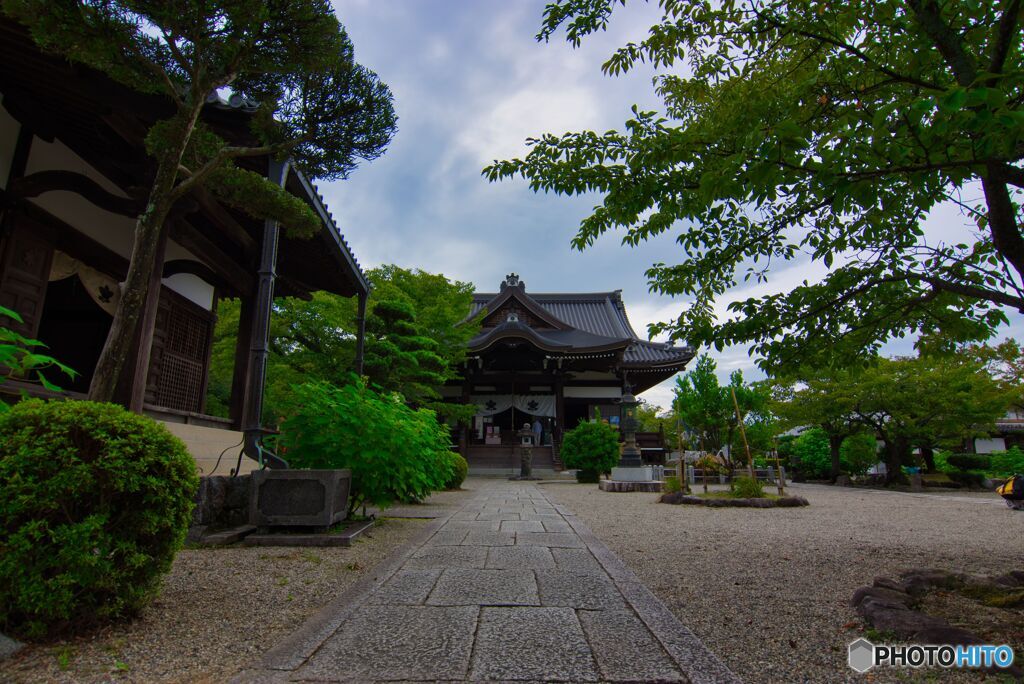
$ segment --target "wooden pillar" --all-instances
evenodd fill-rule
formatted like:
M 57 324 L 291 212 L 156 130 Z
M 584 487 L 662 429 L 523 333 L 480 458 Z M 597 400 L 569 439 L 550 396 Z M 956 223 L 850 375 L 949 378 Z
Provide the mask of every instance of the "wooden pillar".
M 363 374 L 365 329 L 366 319 L 366 309 L 368 293 L 363 292 L 358 294 L 357 333 L 355 359 L 355 370 L 356 374 L 361 376 Z
M 564 432 L 565 426 L 564 387 L 564 376 L 560 371 L 556 373 L 554 382 L 555 390 L 555 409 L 556 417 L 555 421 L 556 427 L 556 435 L 560 442 Z
M 153 338 L 161 291 L 163 270 L 169 226 L 165 225 L 161 231 L 155 253 L 155 258 L 137 334 L 138 341 L 134 362 L 130 369 L 132 380 L 129 408 L 132 412 L 141 413 L 144 405 L 146 387 L 148 383 L 149 370 Z
M 236 342 L 230 400 L 229 413 L 234 429 L 242 429 L 242 418 L 248 390 L 249 369 L 253 315 L 255 308 L 255 292 L 241 298 L 238 331 Z
M 468 452 L 469 434 L 473 424 L 473 418 L 468 423 L 464 423 L 460 426 L 459 451 L 462 456 L 468 460 Z M 463 381 L 462 392 L 462 402 L 467 405 L 470 401 L 471 385 L 468 377 Z

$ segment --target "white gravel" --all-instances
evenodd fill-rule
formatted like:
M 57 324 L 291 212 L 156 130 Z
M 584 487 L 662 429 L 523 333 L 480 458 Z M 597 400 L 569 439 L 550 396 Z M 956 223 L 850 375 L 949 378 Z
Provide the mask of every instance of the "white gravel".
M 178 554 L 160 597 L 133 621 L 112 625 L 90 635 L 29 647 L 10 660 L 0 663 L 0 682 L 222 682 L 252 661 L 363 576 L 372 573 L 375 567 L 421 530 L 428 520 L 384 518 L 349 548 L 243 548 L 184 550 Z M 431 499 L 430 506 L 417 507 L 426 515 L 456 506 L 473 494 L 469 488 L 459 492 L 444 492 Z
M 556 484 L 543 487 L 550 497 L 567 506 L 663 600 L 673 613 L 747 682 L 802 682 L 865 681 L 846 666 L 847 644 L 862 634 L 863 625 L 848 602 L 854 590 L 880 575 L 893 576 L 910 567 L 931 567 L 996 574 L 1024 567 L 1024 513 L 1010 511 L 994 494 L 907 494 L 795 484 L 786 491 L 809 499 L 810 507 L 775 509 L 713 508 L 659 504 L 655 494 L 605 493 L 594 485 Z M 871 672 L 874 682 L 915 680 L 924 673 L 889 671 Z M 981 675 L 930 673 L 928 681 L 979 681 Z

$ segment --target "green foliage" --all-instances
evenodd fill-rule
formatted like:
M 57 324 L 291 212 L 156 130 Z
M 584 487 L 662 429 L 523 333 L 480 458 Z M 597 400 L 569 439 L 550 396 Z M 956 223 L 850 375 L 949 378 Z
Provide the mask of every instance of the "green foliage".
M 963 471 L 983 471 L 988 469 L 991 464 L 991 460 L 988 455 L 978 454 L 965 454 L 953 454 L 947 457 L 948 464 L 957 469 Z
M 617 432 L 609 425 L 600 420 L 592 422 L 582 422 L 574 428 L 565 432 L 560 452 L 563 461 L 568 469 L 577 469 L 589 477 L 607 473 L 618 463 L 620 452 Z
M 453 478 L 455 467 L 450 456 L 449 437 L 446 428 L 437 422 L 435 412 L 425 409 L 413 410 L 404 403 L 399 395 L 376 393 L 360 379 L 355 380 L 338 388 L 322 381 L 306 383 L 292 387 L 292 404 L 287 418 L 281 427 L 280 443 L 292 468 L 347 468 L 352 469 L 353 487 L 349 512 L 368 503 L 385 509 L 395 501 L 412 502 L 424 499 L 433 491 L 444 489 Z
M 734 496 L 741 498 L 763 498 L 765 494 L 763 484 L 755 478 L 745 477 L 736 477 L 731 484 L 731 490 Z
M 117 405 L 80 402 L 25 400 L 0 416 L 0 601 L 0 631 L 31 637 L 87 626 L 137 612 L 155 596 L 187 531 L 198 481 L 194 462 L 182 443 L 154 420 L 128 412 Z
M 692 371 L 677 377 L 673 406 L 675 414 L 682 422 L 684 429 L 691 433 L 691 448 L 715 452 L 727 446 L 734 455 L 743 449 L 739 440 L 738 423 L 732 396 L 733 391 L 744 419 L 748 438 L 752 451 L 768 451 L 777 432 L 775 420 L 769 409 L 769 391 L 767 385 L 745 383 L 739 370 L 733 373 L 727 386 L 720 386 L 717 378 L 715 362 L 706 354 L 699 357 Z
M 829 476 L 831 465 L 831 454 L 828 436 L 821 428 L 815 427 L 805 431 L 799 435 L 793 444 L 793 465 L 796 471 L 795 475 L 807 479 L 825 479 Z
M 4 325 L 0 325 L 0 383 L 13 376 L 18 376 L 30 381 L 35 381 L 51 391 L 60 391 L 60 387 L 47 378 L 44 371 L 54 369 L 73 379 L 77 375 L 75 371 L 53 358 L 37 351 L 46 347 L 41 341 L 27 338 Z M 17 323 L 23 322 L 19 314 L 0 305 L 0 320 L 6 317 Z M 0 401 L 0 412 L 6 410 L 7 405 Z
M 576 478 L 578 483 L 593 484 L 600 482 L 600 474 L 598 471 L 590 470 L 581 470 L 576 471 Z
M 841 469 L 849 474 L 858 476 L 866 474 L 871 467 L 878 463 L 879 459 L 877 441 L 873 435 L 865 432 L 859 432 L 844 439 L 840 448 Z
M 662 16 L 643 40 L 618 48 L 602 67 L 613 76 L 645 64 L 661 72 L 653 81 L 663 104 L 661 112 L 634 110 L 622 130 L 538 135 L 525 158 L 496 162 L 483 171 L 490 180 L 523 176 L 534 190 L 569 195 L 598 194 L 593 212 L 583 220 L 573 245 L 584 250 L 605 233 L 622 230 L 622 242 L 632 246 L 672 230 L 682 261 L 654 264 L 647 272 L 653 291 L 685 297 L 688 305 L 676 320 L 651 327 L 696 345 L 749 344 L 766 370 L 871 357 L 884 341 L 909 333 L 941 331 L 947 341 L 985 338 L 1007 321 L 1006 311 L 1024 309 L 1020 197 L 1024 131 L 1024 60 L 1018 4 L 989 0 L 953 3 L 886 0 L 856 3 L 680 0 L 658 3 Z M 604 29 L 621 0 L 554 0 L 546 6 L 540 40 L 549 40 L 562 29 L 572 45 Z M 737 289 L 771 280 L 777 269 L 808 255 L 823 275 L 776 293 L 732 301 L 729 318 L 719 317 L 715 304 Z M 933 208 L 962 202 L 965 220 L 975 224 L 948 242 L 927 239 L 923 219 Z M 960 199 L 968 186 L 980 200 Z
M 935 464 L 936 471 L 948 474 L 958 471 L 955 467 L 948 463 L 948 459 L 951 454 L 950 452 L 940 450 L 934 452 L 933 456 Z
M 665 476 L 663 483 L 663 493 L 673 493 L 682 491 L 682 484 L 677 476 Z
M 445 490 L 455 490 L 460 489 L 468 474 L 469 465 L 465 458 L 459 454 L 454 452 L 450 452 L 449 458 L 452 468 L 452 474 L 445 484 Z
M 1015 446 L 1006 451 L 990 453 L 990 463 L 988 467 L 988 472 L 991 476 L 1004 478 L 1016 474 L 1024 474 L 1024 451 Z
M 435 410 L 442 416 L 459 417 L 465 406 L 440 402 L 439 385 L 454 377 L 465 354 L 465 344 L 480 328 L 475 321 L 460 325 L 470 307 L 473 284 L 449 280 L 441 275 L 387 265 L 366 272 L 373 287 L 367 304 L 371 311 L 384 304 L 381 313 L 415 316 L 409 323 L 413 334 L 398 334 L 383 317 L 368 317 L 368 327 L 375 331 L 367 336 L 365 352 L 366 371 L 372 381 L 386 389 L 402 392 L 407 400 Z M 270 333 L 270 348 L 265 399 L 265 419 L 276 424 L 284 413 L 293 384 L 320 379 L 335 385 L 347 383 L 354 366 L 357 300 L 317 291 L 309 301 L 287 297 L 275 300 Z M 237 300 L 220 300 L 213 344 L 207 410 L 216 415 L 227 415 L 240 311 Z M 406 346 L 402 357 L 390 368 L 388 354 L 398 351 L 399 345 Z

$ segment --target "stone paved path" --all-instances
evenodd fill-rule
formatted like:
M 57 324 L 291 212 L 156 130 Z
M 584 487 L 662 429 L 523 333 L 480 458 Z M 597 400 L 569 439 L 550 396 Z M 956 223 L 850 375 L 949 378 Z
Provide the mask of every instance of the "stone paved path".
M 642 585 L 636 577 L 563 506 L 552 504 L 539 486 L 528 483 L 496 481 L 487 485 L 457 512 L 430 525 L 421 539 L 364 586 L 349 591 L 284 642 L 267 653 L 260 666 L 242 673 L 235 681 L 574 681 L 737 682 L 737 678 Z

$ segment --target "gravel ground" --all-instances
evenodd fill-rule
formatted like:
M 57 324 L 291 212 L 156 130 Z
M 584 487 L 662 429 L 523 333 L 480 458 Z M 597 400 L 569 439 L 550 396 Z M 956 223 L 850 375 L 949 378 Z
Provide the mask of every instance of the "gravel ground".
M 795 509 L 712 508 L 658 504 L 656 494 L 602 493 L 595 485 L 558 484 L 543 487 L 550 497 L 567 506 L 659 596 L 680 620 L 747 682 L 809 682 L 866 681 L 846 667 L 847 645 L 863 633 L 863 624 L 848 603 L 853 591 L 880 575 L 893 576 L 910 567 L 930 567 L 995 574 L 1024 568 L 1024 513 L 1010 511 L 994 494 L 907 494 L 795 484 L 786 491 L 808 498 L 810 507 Z M 902 672 L 887 670 L 870 672 L 871 681 L 981 681 L 983 674 Z
M 303 622 L 411 539 L 428 521 L 400 517 L 382 519 L 350 548 L 234 548 L 184 550 L 178 554 L 160 597 L 134 621 L 109 626 L 93 634 L 57 642 L 30 646 L 10 660 L 0 663 L 0 682 L 223 682 Z M 453 507 L 470 496 L 474 484 L 469 480 L 464 491 L 439 493 L 420 509 L 428 513 Z

